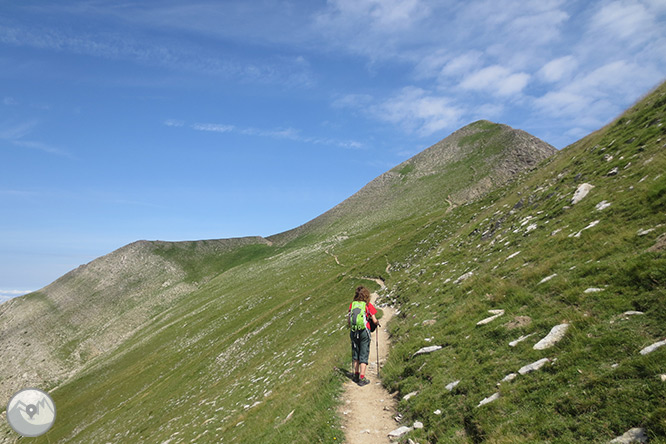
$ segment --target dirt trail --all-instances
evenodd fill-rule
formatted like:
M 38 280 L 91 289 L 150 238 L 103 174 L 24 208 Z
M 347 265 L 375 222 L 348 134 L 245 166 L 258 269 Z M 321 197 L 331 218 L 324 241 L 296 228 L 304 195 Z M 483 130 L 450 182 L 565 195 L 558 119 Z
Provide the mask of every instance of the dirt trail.
M 371 383 L 361 388 L 349 379 L 345 384 L 345 391 L 343 395 L 343 403 L 340 409 L 340 414 L 343 419 L 343 424 L 347 444 L 390 443 L 387 434 L 398 427 L 394 419 L 396 415 L 396 403 L 394 398 L 383 388 L 377 375 L 377 344 L 379 344 L 379 362 L 381 367 L 387 358 L 390 344 L 387 332 L 384 327 L 394 315 L 395 310 L 390 307 L 381 307 L 384 315 L 380 321 L 381 326 L 372 336 L 368 368 L 366 374 Z M 376 292 L 371 294 L 373 305 L 377 296 Z M 385 284 L 380 280 L 376 280 L 383 288 Z

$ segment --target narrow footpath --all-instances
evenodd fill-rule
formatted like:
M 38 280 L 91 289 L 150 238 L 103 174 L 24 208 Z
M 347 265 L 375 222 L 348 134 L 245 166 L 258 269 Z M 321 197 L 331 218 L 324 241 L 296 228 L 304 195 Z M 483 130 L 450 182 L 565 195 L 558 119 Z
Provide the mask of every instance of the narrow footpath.
M 399 427 L 395 420 L 397 402 L 383 387 L 378 376 L 377 361 L 377 344 L 379 344 L 379 360 L 380 370 L 387 358 L 390 346 L 388 334 L 384 327 L 388 323 L 396 311 L 390 307 L 380 307 L 383 312 L 383 316 L 379 323 L 383 326 L 373 333 L 368 366 L 366 374 L 371 383 L 362 388 L 349 379 L 345 384 L 345 390 L 343 396 L 343 402 L 340 409 L 340 415 L 343 419 L 343 424 L 347 444 L 391 443 L 387 434 Z M 372 293 L 371 300 L 374 305 L 377 293 Z M 377 280 L 380 285 L 384 286 L 383 281 Z

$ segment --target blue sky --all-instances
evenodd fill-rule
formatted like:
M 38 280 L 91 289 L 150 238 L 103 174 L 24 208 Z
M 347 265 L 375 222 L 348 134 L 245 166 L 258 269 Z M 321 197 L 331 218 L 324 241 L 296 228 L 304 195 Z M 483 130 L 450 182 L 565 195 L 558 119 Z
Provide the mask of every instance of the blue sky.
M 606 123 L 666 78 L 666 0 L 606 1 L 423 0 L 235 1 L 12 1 L 0 1 L 0 299 L 41 288 L 68 271 L 137 239 L 185 240 L 274 234 L 303 224 L 350 196 L 373 178 L 471 122 L 483 118 L 521 128 L 561 149 Z

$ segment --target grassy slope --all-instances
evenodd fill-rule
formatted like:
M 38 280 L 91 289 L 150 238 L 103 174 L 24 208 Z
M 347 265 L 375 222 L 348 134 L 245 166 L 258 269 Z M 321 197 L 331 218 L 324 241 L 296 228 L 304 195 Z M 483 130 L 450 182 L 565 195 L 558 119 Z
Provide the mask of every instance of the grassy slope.
M 654 437 L 664 437 L 664 385 L 656 378 L 664 369 L 664 348 L 644 357 L 636 351 L 666 336 L 663 253 L 644 252 L 664 229 L 637 237 L 637 229 L 654 227 L 664 222 L 664 176 L 663 126 L 646 124 L 664 117 L 663 87 L 660 103 L 644 123 L 631 116 L 565 150 L 544 167 L 481 201 L 448 211 L 444 201 L 422 213 L 373 226 L 344 240 L 331 240 L 336 231 L 310 234 L 281 247 L 252 246 L 240 253 L 219 259 L 224 271 L 155 316 L 152 321 L 108 357 L 94 361 L 86 371 L 53 392 L 59 415 L 53 430 L 35 442 L 255 442 L 269 443 L 342 441 L 335 407 L 343 376 L 333 368 L 348 365 L 349 356 L 343 313 L 352 291 L 363 276 L 384 276 L 389 286 L 386 297 L 401 305 L 402 316 L 390 327 L 397 341 L 384 373 L 387 385 L 403 394 L 418 389 L 421 394 L 400 405 L 407 419 L 423 420 L 427 428 L 416 433 L 416 440 L 436 442 L 535 442 L 603 441 L 643 424 Z M 478 401 L 495 392 L 497 382 L 508 373 L 544 356 L 557 359 L 556 363 L 501 387 L 501 399 L 477 410 Z M 565 339 L 553 349 L 537 353 L 530 346 L 563 319 L 573 324 Z M 167 248 L 161 256 L 179 261 L 191 281 L 199 278 L 200 257 L 172 256 Z M 582 203 L 564 210 L 577 185 L 584 180 L 597 186 Z M 500 320 L 480 328 L 474 325 L 494 307 L 508 312 Z M 446 346 L 440 352 L 411 359 L 414 350 L 431 343 Z M 531 324 L 510 330 L 504 325 L 516 316 L 530 316 Z M 534 331 L 537 335 L 512 349 L 507 342 Z M 631 309 L 644 310 L 646 315 L 623 320 L 618 314 Z M 473 270 L 475 275 L 458 286 L 446 281 Z M 577 238 L 567 237 L 598 218 L 601 222 Z M 451 394 L 442 387 L 457 378 L 463 381 Z M 597 213 L 593 206 L 605 198 L 612 207 Z M 604 292 L 583 294 L 587 287 L 604 287 Z M 614 165 L 621 168 L 618 176 L 604 176 Z M 555 272 L 558 276 L 543 285 L 537 282 Z M 535 221 L 538 228 L 526 234 L 526 227 Z M 422 326 L 426 319 L 437 319 L 433 326 Z M 603 154 L 613 154 L 613 161 L 604 161 Z M 484 232 L 500 223 L 491 236 Z M 0 438 L 15 436 L 5 429 Z M 535 219 L 520 227 L 527 215 Z M 523 206 L 511 211 L 521 199 Z
M 414 440 L 436 442 L 606 442 L 633 427 L 645 427 L 653 442 L 666 442 L 666 384 L 659 379 L 666 371 L 666 347 L 644 356 L 637 353 L 643 348 L 666 337 L 666 258 L 663 253 L 647 251 L 666 230 L 666 126 L 666 87 L 662 87 L 607 128 L 566 149 L 543 168 L 514 185 L 463 208 L 435 225 L 432 236 L 403 265 L 403 270 L 391 276 L 391 296 L 402 304 L 402 317 L 391 326 L 397 342 L 384 373 L 388 387 L 403 394 L 418 390 L 420 395 L 400 403 L 408 421 L 418 419 L 425 423 L 425 429 L 414 433 Z M 563 341 L 549 350 L 535 351 L 531 346 L 562 321 L 572 324 Z M 545 356 L 556 361 L 535 372 L 497 386 L 504 376 Z M 577 185 L 585 182 L 596 186 L 583 201 L 567 209 Z M 506 315 L 487 325 L 476 326 L 493 309 L 505 309 Z M 411 357 L 421 346 L 439 344 L 445 348 L 431 355 Z M 477 409 L 478 402 L 499 391 L 500 399 Z M 534 336 L 512 348 L 507 343 L 532 332 Z M 457 285 L 450 282 L 470 270 L 474 276 Z M 597 219 L 600 223 L 577 237 L 569 237 Z M 456 380 L 462 381 L 451 393 L 443 387 Z M 531 321 L 522 327 L 510 324 L 527 316 Z M 628 310 L 643 311 L 645 315 L 621 316 Z M 598 211 L 595 205 L 605 200 L 612 206 Z M 421 324 L 430 318 L 438 321 L 430 327 Z M 604 289 L 595 293 L 584 293 L 591 287 Z M 657 228 L 643 237 L 638 231 Z M 555 274 L 554 278 L 540 285 L 541 279 Z M 616 166 L 619 174 L 607 175 Z M 526 230 L 534 222 L 537 229 Z

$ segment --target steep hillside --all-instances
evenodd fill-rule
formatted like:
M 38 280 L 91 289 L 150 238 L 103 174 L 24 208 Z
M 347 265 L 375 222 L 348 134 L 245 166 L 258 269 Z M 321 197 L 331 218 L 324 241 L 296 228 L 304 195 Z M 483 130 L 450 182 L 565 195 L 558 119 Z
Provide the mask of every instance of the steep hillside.
M 225 262 L 235 261 L 244 254 L 253 257 L 270 243 L 262 238 L 251 238 L 175 243 L 138 241 L 76 269 L 39 291 L 0 305 L 1 330 L 0 339 L 0 375 L 0 398 L 9 397 L 19 386 L 52 386 L 72 375 L 85 364 L 117 347 L 158 313 L 164 312 L 181 297 L 192 292 L 200 285 L 225 269 Z
M 407 425 L 418 419 L 425 427 L 408 435 L 417 442 L 608 442 L 632 429 L 654 442 L 666 442 L 666 346 L 666 317 L 666 86 L 662 86 L 612 124 L 569 147 L 533 174 L 523 176 L 520 181 L 432 223 L 421 241 L 406 257 L 394 256 L 386 299 L 402 307 L 401 318 L 390 326 L 396 344 L 384 371 L 385 383 L 402 397 L 408 393 L 418 393 L 399 404 Z M 414 356 L 424 346 L 442 347 L 433 353 Z M 375 270 L 383 268 L 386 258 L 376 259 Z
M 465 202 L 505 183 L 518 173 L 534 167 L 541 161 L 555 154 L 556 148 L 520 130 L 487 121 L 477 121 L 455 132 L 446 138 L 373 180 L 358 192 L 332 209 L 304 225 L 293 230 L 269 238 L 277 244 L 284 244 L 299 236 L 322 236 L 343 232 L 347 234 L 362 233 L 382 223 L 405 219 L 431 207 L 438 208 L 444 204 L 455 205 Z
M 274 237 L 217 254 L 199 252 L 199 242 L 178 246 L 169 243 L 149 244 L 149 262 L 161 264 L 151 275 L 173 267 L 174 283 L 193 286 L 150 314 L 123 342 L 83 364 L 81 369 L 51 392 L 59 413 L 52 431 L 34 442 L 143 442 L 170 443 L 201 442 L 280 443 L 341 442 L 344 438 L 336 408 L 350 358 L 344 313 L 356 285 L 365 283 L 400 311 L 389 327 L 396 343 L 383 370 L 384 384 L 398 396 L 405 426 L 418 420 L 425 425 L 402 438 L 423 442 L 605 442 L 638 426 L 655 442 L 664 442 L 666 393 L 664 347 L 644 352 L 666 338 L 666 261 L 664 254 L 666 175 L 665 136 L 666 86 L 661 87 L 615 122 L 537 165 L 547 155 L 517 135 L 511 145 L 499 141 L 507 128 L 480 121 L 456 134 L 455 144 L 434 147 L 385 174 L 344 203 L 304 227 Z M 565 334 L 551 348 L 533 347 L 555 327 Z M 0 441 L 12 442 L 16 435 L 0 422 Z M 592 185 L 585 197 L 573 204 L 574 193 L 585 183 Z M 384 277 L 387 287 L 383 292 L 369 277 Z M 416 353 L 427 345 L 431 353 Z

